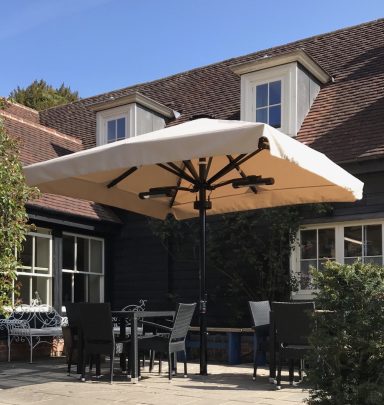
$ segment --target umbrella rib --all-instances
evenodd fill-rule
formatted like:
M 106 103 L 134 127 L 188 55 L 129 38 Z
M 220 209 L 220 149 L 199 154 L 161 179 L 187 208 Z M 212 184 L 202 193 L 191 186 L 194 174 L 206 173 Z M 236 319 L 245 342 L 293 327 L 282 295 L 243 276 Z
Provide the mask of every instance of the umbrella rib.
M 132 167 L 116 178 L 110 182 L 107 186 L 107 188 L 111 188 L 118 184 L 119 183 L 137 170 L 137 167 L 133 166 L 135 167 Z
M 206 172 L 207 178 L 211 167 L 211 166 L 213 159 L 213 157 L 209 157 L 209 158 L 207 165 Z
M 238 164 L 235 164 L 235 167 L 237 171 L 238 171 L 242 178 L 247 178 L 247 176 L 241 168 L 240 168 Z M 233 163 L 234 159 L 231 155 L 227 155 L 229 162 Z M 256 194 L 257 192 L 257 190 L 255 186 L 250 186 L 249 188 Z
M 191 161 L 190 160 L 187 160 L 183 161 L 184 164 L 192 175 L 195 180 L 198 180 L 199 178 L 198 174 Z
M 182 178 L 180 177 L 179 176 L 177 183 L 177 187 L 175 193 L 173 195 L 169 204 L 169 207 L 172 208 L 175 202 L 177 194 L 178 193 Z M 184 164 L 185 166 L 185 161 Z
M 189 182 L 194 185 L 196 185 L 196 181 L 190 176 L 185 173 L 186 172 L 182 170 L 177 166 L 173 164 L 168 163 L 171 167 L 166 166 L 165 164 L 159 163 L 156 165 L 167 171 Z
M 241 154 L 235 158 L 233 162 L 231 162 L 225 166 L 225 167 L 220 170 L 207 181 L 207 182 L 210 186 L 211 184 L 225 175 L 235 168 L 235 164 L 239 164 L 237 163 L 246 156 L 248 156 L 245 154 Z

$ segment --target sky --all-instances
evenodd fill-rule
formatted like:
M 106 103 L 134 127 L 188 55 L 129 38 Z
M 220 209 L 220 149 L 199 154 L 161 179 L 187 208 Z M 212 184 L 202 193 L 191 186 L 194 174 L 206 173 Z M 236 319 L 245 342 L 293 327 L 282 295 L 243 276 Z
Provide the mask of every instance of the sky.
M 263 2 L 259 0 L 14 0 L 10 1 L 2 0 L 0 10 L 0 96 L 8 96 L 11 91 L 19 86 L 24 88 L 37 79 L 43 79 L 56 88 L 63 83 L 78 91 L 82 98 L 144 82 L 151 81 L 177 73 L 260 50 L 384 17 L 384 0 L 321 0 L 271 0 Z

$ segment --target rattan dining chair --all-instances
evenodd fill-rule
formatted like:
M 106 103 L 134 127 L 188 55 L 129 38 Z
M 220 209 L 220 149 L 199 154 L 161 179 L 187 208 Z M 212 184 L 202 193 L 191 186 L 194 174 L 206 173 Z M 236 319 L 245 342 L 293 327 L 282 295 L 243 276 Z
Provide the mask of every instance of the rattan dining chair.
M 139 350 L 151 350 L 159 354 L 159 355 L 166 354 L 168 358 L 168 377 L 170 381 L 172 378 L 172 356 L 176 356 L 178 352 L 183 352 L 184 356 L 184 376 L 187 377 L 187 362 L 185 341 L 195 309 L 197 303 L 187 304 L 179 303 L 177 309 L 172 327 L 169 327 L 155 323 L 142 320 L 144 325 L 150 325 L 167 333 L 150 336 L 144 336 L 139 339 Z M 159 362 L 159 373 L 161 373 L 161 356 Z
M 254 330 L 254 355 L 253 359 L 254 363 L 253 372 L 253 380 L 256 380 L 258 362 L 260 353 L 268 351 L 269 347 L 269 343 L 268 338 L 269 338 L 270 322 L 270 305 L 269 301 L 249 301 L 249 305 L 253 323 L 252 329 Z
M 315 307 L 313 302 L 273 302 L 272 307 L 274 322 L 275 337 L 277 345 L 278 355 L 278 360 L 276 385 L 277 389 L 281 389 L 281 373 L 283 360 L 287 360 L 289 364 L 289 382 L 293 386 L 294 376 L 294 361 L 299 360 L 299 378 L 301 381 L 304 362 L 303 360 L 310 349 L 309 341 L 309 337 L 312 331 L 313 325 L 313 316 Z

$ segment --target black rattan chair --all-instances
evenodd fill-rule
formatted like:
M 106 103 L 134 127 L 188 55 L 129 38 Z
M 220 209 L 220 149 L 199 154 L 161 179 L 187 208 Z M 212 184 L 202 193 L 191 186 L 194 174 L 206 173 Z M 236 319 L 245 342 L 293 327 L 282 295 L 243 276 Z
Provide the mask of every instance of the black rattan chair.
M 252 329 L 254 330 L 254 361 L 253 380 L 257 379 L 256 378 L 258 360 L 259 360 L 258 356 L 260 353 L 268 351 L 269 347 L 268 336 L 269 338 L 270 320 L 270 306 L 269 301 L 249 301 L 249 305 L 252 317 L 253 323 Z
M 80 322 L 80 330 L 82 341 L 82 381 L 85 381 L 85 363 L 93 356 L 98 359 L 102 354 L 110 356 L 110 381 L 113 382 L 113 369 L 115 346 L 115 341 L 114 337 L 110 304 L 106 303 L 88 303 L 86 304 L 78 304 L 77 308 L 79 312 Z
M 80 325 L 80 318 L 78 306 L 82 304 L 72 303 L 66 303 L 66 313 L 68 320 L 68 328 L 65 332 L 63 331 L 68 368 L 67 369 L 68 376 L 70 375 L 72 363 L 78 364 L 77 371 L 79 372 L 81 368 L 82 363 L 81 356 L 81 346 L 79 329 Z
M 277 389 L 281 389 L 281 377 L 282 361 L 286 359 L 289 363 L 289 382 L 293 386 L 294 374 L 294 361 L 299 360 L 299 378 L 302 378 L 303 359 L 310 349 L 308 339 L 313 327 L 314 302 L 274 302 L 272 305 L 275 333 L 275 337 L 277 345 L 278 355 Z
M 160 354 L 166 354 L 168 358 L 168 377 L 170 381 L 172 378 L 172 356 L 176 356 L 177 352 L 184 352 L 184 376 L 187 377 L 187 366 L 185 341 L 196 305 L 196 303 L 190 304 L 184 304 L 180 303 L 178 306 L 172 328 L 151 322 L 143 321 L 143 324 L 147 324 L 152 326 L 159 330 L 162 330 L 168 333 L 159 335 L 149 336 L 143 336 L 139 341 L 139 350 L 151 350 Z M 161 357 L 159 363 L 159 373 L 161 373 Z

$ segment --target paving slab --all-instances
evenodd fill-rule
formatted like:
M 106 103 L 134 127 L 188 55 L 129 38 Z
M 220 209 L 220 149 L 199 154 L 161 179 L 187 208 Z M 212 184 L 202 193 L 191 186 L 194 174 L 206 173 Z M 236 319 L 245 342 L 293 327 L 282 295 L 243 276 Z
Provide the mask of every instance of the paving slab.
M 64 357 L 45 360 L 38 360 L 33 364 L 19 362 L 5 363 L 0 363 L 0 405 L 97 405 L 101 404 L 154 405 L 160 404 L 171 405 L 238 405 L 242 404 L 277 405 L 302 405 L 309 392 L 301 387 L 292 387 L 285 382 L 282 390 L 276 390 L 273 384 L 268 383 L 268 370 L 259 367 L 257 381 L 252 381 L 252 365 L 233 366 L 221 365 L 209 365 L 209 376 L 199 376 L 198 371 L 198 364 L 189 363 L 189 375 L 184 379 L 181 373 L 169 382 L 167 376 L 167 368 L 165 364 L 161 376 L 156 372 L 150 373 L 144 369 L 141 380 L 136 384 L 132 384 L 125 375 L 120 374 L 117 370 L 114 383 L 110 385 L 107 370 L 107 364 L 103 370 L 106 374 L 99 379 L 93 378 L 84 383 L 79 380 L 79 376 L 75 374 L 67 377 Z

